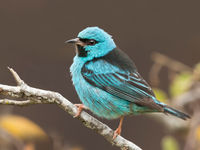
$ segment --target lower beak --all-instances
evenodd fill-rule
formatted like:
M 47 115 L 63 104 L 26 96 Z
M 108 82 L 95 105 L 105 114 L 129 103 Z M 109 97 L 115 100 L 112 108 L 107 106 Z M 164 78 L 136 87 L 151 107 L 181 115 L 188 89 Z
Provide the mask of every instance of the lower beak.
M 75 38 L 75 39 L 68 40 L 64 42 L 65 44 L 70 43 L 79 43 L 80 42 L 79 38 Z

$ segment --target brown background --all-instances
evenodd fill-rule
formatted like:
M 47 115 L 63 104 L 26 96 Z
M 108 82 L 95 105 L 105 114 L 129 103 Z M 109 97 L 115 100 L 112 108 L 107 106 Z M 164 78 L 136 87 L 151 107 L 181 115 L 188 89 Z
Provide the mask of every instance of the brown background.
M 28 84 L 34 87 L 51 90 L 59 92 L 74 103 L 78 103 L 79 101 L 70 80 L 69 68 L 75 53 L 72 46 L 64 46 L 64 41 L 77 36 L 78 32 L 88 26 L 99 26 L 112 34 L 117 45 L 127 53 L 135 62 L 141 74 L 148 80 L 148 74 L 152 63 L 150 56 L 153 51 L 160 52 L 191 66 L 198 62 L 200 57 L 200 21 L 199 17 L 200 13 L 200 2 L 194 1 L 182 1 L 175 0 L 171 1 L 149 0 L 142 1 L 140 0 L 101 0 L 97 1 L 91 0 L 69 0 L 0 0 L 0 83 L 5 84 L 15 84 L 11 76 L 6 67 L 9 66 L 14 68 Z M 78 120 L 73 118 L 55 105 L 36 105 L 22 108 L 15 107 L 14 112 L 30 118 L 37 123 L 48 133 L 55 132 L 64 138 L 64 141 L 73 145 L 79 145 L 86 150 L 100 150 L 104 149 L 108 150 L 117 150 L 117 148 L 113 147 L 99 135 L 83 126 Z M 137 116 L 135 117 L 127 117 L 124 123 L 122 135 L 128 139 L 133 141 L 146 150 L 160 150 L 160 140 L 167 132 L 159 123 L 144 116 Z M 118 121 L 110 121 L 102 120 L 114 128 L 116 128 Z M 161 86 L 166 87 L 164 81 Z

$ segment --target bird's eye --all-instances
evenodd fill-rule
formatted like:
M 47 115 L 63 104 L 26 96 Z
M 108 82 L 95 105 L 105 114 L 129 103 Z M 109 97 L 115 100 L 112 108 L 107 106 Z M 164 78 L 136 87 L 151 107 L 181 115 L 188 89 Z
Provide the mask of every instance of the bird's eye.
M 94 45 L 98 42 L 97 41 L 92 39 L 88 41 L 88 45 Z

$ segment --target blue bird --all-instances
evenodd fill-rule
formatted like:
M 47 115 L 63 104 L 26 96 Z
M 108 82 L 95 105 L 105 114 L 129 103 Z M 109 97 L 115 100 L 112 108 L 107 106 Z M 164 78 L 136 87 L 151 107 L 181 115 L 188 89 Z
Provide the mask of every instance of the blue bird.
M 79 97 L 83 104 L 76 104 L 78 111 L 76 117 L 80 115 L 82 109 L 86 108 L 93 112 L 96 115 L 103 118 L 112 119 L 120 118 L 120 122 L 118 128 L 115 130 L 113 138 L 114 139 L 121 133 L 121 129 L 124 116 L 129 115 L 133 115 L 150 112 L 161 112 L 166 114 L 170 114 L 182 119 L 186 120 L 189 116 L 177 110 L 176 110 L 157 100 L 151 88 L 138 72 L 132 60 L 122 51 L 117 47 L 111 35 L 101 29 L 97 27 L 88 27 L 80 32 L 77 38 L 70 40 L 66 41 L 66 43 L 74 43 L 76 48 L 76 55 L 73 60 L 73 64 L 71 65 L 70 70 L 72 77 L 73 84 Z

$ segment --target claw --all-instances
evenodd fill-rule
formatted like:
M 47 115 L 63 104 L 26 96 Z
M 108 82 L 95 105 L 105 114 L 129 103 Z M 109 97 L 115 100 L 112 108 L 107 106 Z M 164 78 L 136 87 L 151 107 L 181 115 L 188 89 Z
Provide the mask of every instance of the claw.
M 121 128 L 117 128 L 114 132 L 113 139 L 114 140 L 117 136 L 121 134 Z
M 77 114 L 73 117 L 75 118 L 79 117 L 83 109 L 88 109 L 82 104 L 73 104 L 77 107 L 78 111 Z

